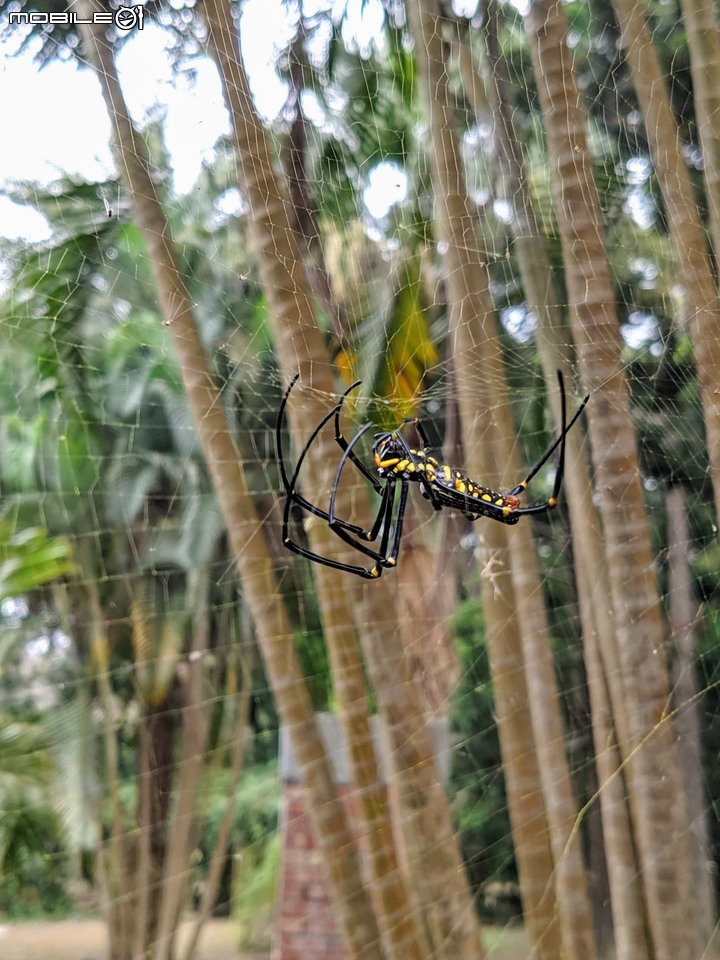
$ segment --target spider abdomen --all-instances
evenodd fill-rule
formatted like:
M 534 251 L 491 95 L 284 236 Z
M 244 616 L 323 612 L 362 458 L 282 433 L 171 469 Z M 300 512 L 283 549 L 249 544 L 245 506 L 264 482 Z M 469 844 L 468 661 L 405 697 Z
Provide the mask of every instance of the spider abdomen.
M 511 524 L 516 523 L 520 517 L 514 513 L 520 506 L 519 498 L 511 494 L 503 494 L 474 481 L 457 469 L 446 465 L 441 465 L 433 479 L 433 487 L 444 506 L 459 510 L 472 519 L 477 519 L 482 516 L 490 516 L 494 519 Z

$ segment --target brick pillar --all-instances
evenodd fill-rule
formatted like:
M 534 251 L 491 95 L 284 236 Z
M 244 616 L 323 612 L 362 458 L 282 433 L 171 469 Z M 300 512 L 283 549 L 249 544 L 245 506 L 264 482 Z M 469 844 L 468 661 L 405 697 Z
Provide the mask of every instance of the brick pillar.
M 325 867 L 314 839 L 304 805 L 304 792 L 298 781 L 297 770 L 286 730 L 282 730 L 280 744 L 280 767 L 283 784 L 281 819 L 281 872 L 279 881 L 272 960 L 345 960 L 344 944 L 336 923 Z M 348 813 L 351 825 L 356 824 L 354 799 L 349 783 L 349 769 L 343 743 L 339 717 L 329 714 L 320 714 L 317 718 L 324 743 L 331 761 L 339 792 Z M 432 720 L 427 724 L 436 752 L 436 760 L 441 777 L 446 783 L 449 769 L 448 728 L 445 720 Z M 373 731 L 381 776 L 385 780 L 383 752 L 376 718 L 373 718 Z

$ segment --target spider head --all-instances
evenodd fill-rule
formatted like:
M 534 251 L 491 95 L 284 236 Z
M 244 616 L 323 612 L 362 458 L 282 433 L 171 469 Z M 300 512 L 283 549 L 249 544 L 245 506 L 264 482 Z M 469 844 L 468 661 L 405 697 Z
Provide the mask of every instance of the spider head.
M 383 432 L 374 435 L 372 450 L 376 469 L 380 477 L 395 475 L 394 467 L 407 457 L 407 444 L 394 432 Z

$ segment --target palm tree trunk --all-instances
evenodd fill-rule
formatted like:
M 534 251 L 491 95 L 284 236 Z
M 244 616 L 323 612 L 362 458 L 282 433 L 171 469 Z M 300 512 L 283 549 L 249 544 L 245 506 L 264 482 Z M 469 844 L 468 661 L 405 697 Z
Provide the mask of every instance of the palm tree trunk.
M 546 127 L 573 327 L 583 379 L 592 394 L 588 410 L 591 447 L 598 485 L 622 675 L 627 709 L 627 741 L 621 744 L 629 775 L 634 832 L 637 839 L 652 940 L 657 960 L 679 960 L 698 956 L 683 789 L 674 733 L 667 715 L 669 688 L 662 655 L 664 630 L 654 576 L 626 384 L 620 359 L 618 324 L 600 221 L 599 206 L 585 139 L 584 119 L 573 74 L 564 9 L 554 0 L 535 0 L 527 19 L 533 62 Z
M 210 857 L 210 864 L 200 906 L 189 938 L 183 952 L 183 960 L 194 960 L 202 931 L 211 914 L 221 882 L 223 869 L 227 861 L 227 857 L 235 815 L 235 799 L 241 780 L 246 739 L 246 720 L 250 703 L 251 681 L 249 674 L 244 671 L 242 688 L 239 697 L 237 713 L 242 725 L 240 730 L 236 731 L 231 753 L 231 777 L 228 789 L 228 798 L 221 821 L 215 846 Z
M 202 652 L 209 649 L 210 643 L 208 590 L 209 582 L 206 569 L 191 574 L 188 592 L 189 605 L 194 612 L 192 620 L 192 640 L 183 700 L 182 723 L 182 745 L 174 791 L 174 801 L 166 828 L 167 839 L 157 935 L 157 960 L 169 960 L 173 956 L 174 935 L 188 889 L 190 874 L 188 868 L 193 848 L 192 839 L 196 797 L 205 763 L 210 724 L 211 701 L 205 699 Z
M 107 863 L 104 872 L 107 887 L 109 930 L 115 936 L 111 940 L 112 960 L 127 960 L 129 946 L 133 941 L 133 904 L 131 892 L 133 870 L 131 866 L 132 859 L 128 847 L 119 792 L 120 780 L 116 725 L 113 720 L 113 699 L 109 676 L 109 644 L 96 581 L 90 576 L 86 579 L 85 602 L 90 639 L 91 657 L 97 681 L 103 718 L 103 742 L 105 758 L 105 778 L 109 789 L 111 816 Z
M 541 588 L 536 545 L 529 525 L 522 524 L 509 536 L 512 575 L 519 620 L 533 733 L 555 867 L 559 920 L 565 956 L 579 960 L 597 957 L 578 820 L 579 812 L 572 785 L 565 747 L 565 735 L 560 708 L 550 634 Z
M 671 485 L 666 496 L 668 522 L 667 543 L 669 617 L 672 629 L 671 644 L 672 660 L 673 702 L 676 707 L 674 722 L 678 737 L 691 833 L 693 864 L 693 877 L 701 934 L 707 942 L 715 925 L 715 899 L 712 878 L 709 868 L 712 862 L 711 846 L 707 820 L 707 809 L 701 753 L 701 730 L 695 669 L 696 659 L 698 611 L 693 595 L 691 571 L 689 528 L 685 502 L 685 492 L 681 485 Z
M 192 313 L 192 306 L 177 265 L 164 214 L 147 167 L 142 144 L 132 126 L 117 77 L 114 61 L 102 28 L 90 23 L 93 11 L 98 9 L 95 0 L 83 0 L 81 26 L 86 56 L 96 70 L 113 125 L 119 167 L 132 197 L 157 287 L 161 310 L 172 334 L 189 403 L 194 414 L 199 437 L 227 525 L 229 538 L 255 623 L 260 646 L 283 724 L 287 727 L 300 768 L 302 781 L 309 798 L 309 815 L 330 875 L 331 885 L 350 957 L 381 957 L 380 936 L 370 900 L 362 881 L 352 837 L 315 721 L 312 705 L 293 645 L 292 631 L 279 601 L 279 591 L 248 486 L 225 417 L 222 401 L 209 368 Z
M 437 13 L 429 3 L 412 1 L 409 8 L 422 82 L 429 94 L 433 165 L 439 238 L 445 242 L 452 342 L 468 470 L 495 488 L 501 487 L 497 465 L 501 460 L 513 470 L 506 389 L 487 277 L 477 257 L 472 256 L 474 232 L 456 140 Z M 554 866 L 546 832 L 546 822 L 532 728 L 521 643 L 515 611 L 520 605 L 517 588 L 525 595 L 529 581 L 509 575 L 505 529 L 489 523 L 484 528 L 485 565 L 482 579 L 483 599 L 501 745 L 526 918 L 533 943 L 540 956 L 556 956 L 559 950 L 554 922 L 554 888 L 561 919 L 563 944 L 569 956 L 588 956 L 589 908 L 583 906 L 582 880 L 578 897 L 567 887 L 564 869 L 553 877 Z M 477 409 L 492 411 L 492 440 L 479 426 Z M 574 920 L 578 902 L 588 921 L 584 930 Z M 571 862 L 558 832 L 556 846 L 565 865 Z M 563 886 L 563 902 L 555 885 L 558 880 Z M 481 385 L 474 375 L 475 370 L 483 370 Z
M 686 290 L 691 336 L 700 384 L 711 472 L 715 496 L 716 512 L 720 518 L 720 394 L 717 389 L 717 372 L 720 367 L 720 303 L 714 279 L 712 261 L 695 199 L 694 188 L 682 151 L 680 134 L 673 115 L 666 86 L 648 26 L 644 7 L 633 0 L 612 0 L 623 37 L 625 56 L 631 69 L 634 84 L 644 116 L 646 133 L 665 206 L 677 267 L 677 280 Z M 705 99 L 710 78 L 697 63 L 705 50 L 705 41 L 689 33 L 692 73 L 695 86 L 695 102 L 704 155 L 708 155 L 706 166 L 707 187 L 713 230 L 720 206 L 720 200 L 714 192 L 720 189 L 720 120 L 704 118 L 704 109 L 720 109 L 720 89 L 716 88 L 709 104 Z M 716 24 L 712 29 L 717 42 L 709 42 L 709 47 L 720 58 L 720 35 Z M 713 17 L 713 4 L 702 4 L 703 8 Z M 694 2 L 687 0 L 686 18 Z M 696 50 L 694 41 L 703 44 Z M 720 235 L 714 234 L 716 242 L 720 242 Z M 720 84 L 720 70 L 715 81 Z
M 150 948 L 149 937 L 151 913 L 155 915 L 154 902 L 157 898 L 157 886 L 160 878 L 155 876 L 155 865 L 152 855 L 153 816 L 152 812 L 153 800 L 152 784 L 151 743 L 148 727 L 148 716 L 141 716 L 138 726 L 138 789 L 137 822 L 139 827 L 136 871 L 137 905 L 136 904 L 134 939 L 134 955 L 142 960 L 147 957 Z
M 649 956 L 642 894 L 626 802 L 625 788 L 606 685 L 615 686 L 613 702 L 622 722 L 625 706 L 614 666 L 618 661 L 617 644 L 612 623 L 610 590 L 603 552 L 601 523 L 592 499 L 592 489 L 580 431 L 571 431 L 567 438 L 567 470 L 565 482 L 574 538 L 579 603 L 592 712 L 604 842 L 607 857 L 617 960 L 645 960 Z M 528 303 L 538 319 L 537 346 L 550 396 L 554 399 L 555 423 L 560 426 L 559 400 L 556 382 L 556 369 L 562 370 L 568 383 L 572 378 L 572 359 L 569 355 L 570 335 L 558 312 L 560 297 L 556 289 L 544 237 L 530 195 L 511 105 L 511 87 L 505 60 L 501 57 L 498 33 L 500 12 L 496 1 L 488 7 L 487 26 L 488 70 L 493 82 L 496 120 L 495 130 L 502 196 L 514 203 L 514 247 Z
M 422 954 L 422 934 L 414 931 L 394 848 L 384 792 L 377 785 L 368 724 L 361 695 L 362 675 L 355 657 L 355 633 L 351 627 L 353 613 L 357 617 L 358 634 L 394 758 L 406 842 L 412 843 L 410 859 L 423 916 L 438 956 L 477 958 L 483 956 L 479 930 L 445 795 L 434 765 L 432 747 L 396 626 L 395 603 L 389 580 L 376 581 L 359 591 L 359 580 L 350 584 L 362 597 L 353 608 L 347 579 L 323 566 L 316 570 L 324 624 L 340 698 L 353 775 L 369 840 L 375 841 L 370 865 L 383 907 L 382 927 L 401 957 Z M 204 9 L 210 32 L 209 46 L 220 69 L 234 126 L 243 190 L 249 202 L 263 285 L 271 305 L 271 318 L 281 367 L 287 376 L 299 369 L 302 382 L 312 382 L 313 390 L 297 391 L 289 413 L 297 440 L 301 439 L 300 423 L 317 423 L 327 410 L 327 396 L 333 393 L 332 365 L 312 311 L 312 298 L 303 273 L 282 190 L 274 174 L 266 135 L 254 111 L 227 4 L 222 0 L 205 0 Z M 337 448 L 320 436 L 312 451 L 312 467 L 320 485 L 337 459 Z M 313 551 L 348 559 L 325 524 L 313 524 L 310 534 Z M 346 516 L 352 514 L 352 504 L 346 494 L 341 494 Z
M 720 256 L 720 26 L 715 5 L 701 0 L 681 0 L 681 6 L 686 28 L 688 45 L 690 53 L 690 66 L 693 85 L 695 115 L 702 150 L 707 202 L 710 213 L 710 231 L 716 258 Z

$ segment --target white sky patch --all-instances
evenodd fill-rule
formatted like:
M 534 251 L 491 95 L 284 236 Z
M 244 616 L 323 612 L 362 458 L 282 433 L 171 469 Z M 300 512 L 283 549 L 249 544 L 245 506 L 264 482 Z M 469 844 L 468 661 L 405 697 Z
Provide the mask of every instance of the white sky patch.
M 656 214 L 653 202 L 648 195 L 644 187 L 636 186 L 629 190 L 627 197 L 623 205 L 624 211 L 636 225 L 642 229 L 647 230 L 651 228 L 654 224 L 656 219 Z
M 98 82 L 90 69 L 82 69 L 73 61 L 52 63 L 40 72 L 29 53 L 10 57 L 18 42 L 0 42 L 0 127 L 4 138 L 0 154 L 0 192 L 4 182 L 35 181 L 44 186 L 63 175 L 98 182 L 114 175 L 115 168 L 110 145 L 111 128 Z M 175 190 L 181 194 L 192 189 L 205 159 L 210 158 L 218 137 L 229 132 L 229 121 L 216 68 L 208 58 L 196 57 L 174 76 L 166 49 L 168 38 L 161 28 L 151 24 L 127 41 L 118 57 L 119 78 L 134 122 L 141 126 L 160 108 L 165 114 L 165 137 L 173 169 Z M 276 117 L 286 101 L 287 87 L 274 68 L 278 52 L 291 41 L 296 24 L 281 0 L 245 0 L 241 22 L 242 50 L 258 112 L 266 122 Z M 383 14 L 379 0 L 349 0 L 343 31 L 347 41 L 364 51 L 380 40 Z M 370 174 L 365 198 L 375 216 L 384 217 L 391 204 L 407 198 L 407 180 L 398 167 L 382 173 L 383 163 Z M 43 218 L 29 208 L 19 206 L 0 196 L 0 236 L 40 241 L 48 234 Z M 327 8 L 328 3 L 318 0 L 317 6 Z
M 658 322 L 656 317 L 652 314 L 634 310 L 628 317 L 629 322 L 621 326 L 621 334 L 626 344 L 633 349 L 640 349 L 651 341 L 657 339 Z
M 498 199 L 493 202 L 493 211 L 497 220 L 506 225 L 510 225 L 513 221 L 514 217 L 514 211 L 512 203 L 510 201 L 503 199 Z
M 479 5 L 478 0 L 453 0 L 452 7 L 455 14 L 460 17 L 473 17 L 477 11 Z
M 280 80 L 273 66 L 278 52 L 290 42 L 295 32 L 294 22 L 289 21 L 281 0 L 245 0 L 240 25 L 241 49 L 251 88 L 259 113 L 266 121 L 275 118 L 287 99 L 288 85 Z
M 247 212 L 247 205 L 243 200 L 241 193 L 238 189 L 233 188 L 226 191 L 215 201 L 215 205 L 222 214 L 228 217 L 237 217 Z
M 90 75 L 84 76 L 73 63 L 53 63 L 40 72 L 29 54 L 0 60 L 0 127 L 4 132 L 0 171 L 0 180 L 14 179 L 47 182 L 65 171 L 90 180 L 105 178 L 113 167 L 108 142 L 110 127 L 97 84 Z
M 528 310 L 526 304 L 518 304 L 503 309 L 500 314 L 502 323 L 509 334 L 515 338 L 518 342 L 523 343 L 529 342 L 533 335 L 537 325 L 535 314 Z
M 7 197 L 0 195 L 0 235 L 13 240 L 22 240 L 34 243 L 49 239 L 51 231 L 47 222 L 43 215 L 33 208 L 15 203 Z
M 393 204 L 403 202 L 407 197 L 407 177 L 404 171 L 396 164 L 391 162 L 383 162 L 374 167 L 370 172 L 367 179 L 367 183 L 363 191 L 363 201 L 370 216 L 377 220 L 381 219 L 386 215 Z
M 646 182 L 650 177 L 652 170 L 652 166 L 648 158 L 638 156 L 627 159 L 626 166 L 626 178 L 628 183 L 634 185 L 638 185 Z
M 363 55 L 369 55 L 374 45 L 381 43 L 382 29 L 384 21 L 384 13 L 379 0 L 347 0 L 346 10 L 347 14 L 341 29 L 343 39 L 350 49 L 356 49 Z

